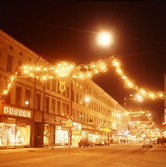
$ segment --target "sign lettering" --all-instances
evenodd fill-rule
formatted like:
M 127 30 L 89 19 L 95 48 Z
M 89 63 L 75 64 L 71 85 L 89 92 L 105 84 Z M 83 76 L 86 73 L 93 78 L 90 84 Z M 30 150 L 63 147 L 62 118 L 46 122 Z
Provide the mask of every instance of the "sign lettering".
M 6 105 L 4 108 L 4 112 L 3 110 L 4 114 L 18 116 L 27 118 L 31 118 L 31 111 L 27 110 L 20 109 L 8 107 Z

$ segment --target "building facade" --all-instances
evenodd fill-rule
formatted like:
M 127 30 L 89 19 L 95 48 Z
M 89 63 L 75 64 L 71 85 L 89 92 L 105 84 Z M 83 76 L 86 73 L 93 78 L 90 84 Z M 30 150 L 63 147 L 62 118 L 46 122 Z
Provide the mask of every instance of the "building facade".
M 41 80 L 34 76 L 30 77 L 22 75 L 15 75 L 19 73 L 19 67 L 22 67 L 24 64 L 47 67 L 50 63 L 5 33 L 0 30 L 0 148 L 25 147 L 38 147 L 54 145 L 68 145 L 66 144 L 78 145 L 80 138 L 85 137 L 91 138 L 92 140 L 96 140 L 98 138 L 111 138 L 113 133 L 124 130 L 126 121 L 124 112 L 125 112 L 124 108 L 120 106 L 116 100 L 115 100 L 90 79 L 82 80 L 78 80 L 67 77 L 62 82 L 61 78 L 55 77 L 51 79 Z M 65 86 L 63 92 L 60 88 L 63 82 Z M 10 86 L 10 88 L 6 94 L 2 93 Z M 15 81 L 11 82 L 13 77 Z

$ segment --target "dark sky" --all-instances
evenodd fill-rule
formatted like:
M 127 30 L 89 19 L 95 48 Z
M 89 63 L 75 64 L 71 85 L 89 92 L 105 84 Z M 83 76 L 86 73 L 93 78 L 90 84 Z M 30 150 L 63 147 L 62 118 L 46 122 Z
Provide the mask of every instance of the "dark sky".
M 121 63 L 121 67 L 126 75 L 135 82 L 137 86 L 154 91 L 164 91 L 164 74 L 166 71 L 166 3 L 158 1 L 146 2 L 135 1 L 137 2 L 128 1 L 124 2 L 120 1 L 40 1 L 0 1 L 0 29 L 27 47 L 34 52 L 54 63 L 58 60 L 69 60 L 77 64 L 88 63 L 114 55 Z M 123 98 L 131 93 L 134 93 L 133 90 L 125 88 L 123 81 L 119 77 L 113 68 L 110 68 L 107 72 L 94 77 L 93 80 L 115 99 L 121 104 L 123 104 Z M 164 109 L 163 104 L 163 100 L 146 100 L 140 105 L 144 108 L 152 113 L 154 117 L 154 121 L 159 125 L 163 120 L 163 113 Z M 98 45 L 96 41 L 97 34 L 103 31 L 109 31 L 113 36 L 113 43 L 109 48 L 104 48 Z

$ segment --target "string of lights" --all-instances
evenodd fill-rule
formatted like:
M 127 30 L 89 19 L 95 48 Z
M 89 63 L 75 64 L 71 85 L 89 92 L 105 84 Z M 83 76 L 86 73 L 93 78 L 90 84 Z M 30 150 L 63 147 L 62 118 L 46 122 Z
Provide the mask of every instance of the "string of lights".
M 90 64 L 82 64 L 78 66 L 77 66 L 73 63 L 68 62 L 64 61 L 58 63 L 54 65 L 50 65 L 46 67 L 44 67 L 40 65 L 39 66 L 23 64 L 23 65 L 16 69 L 16 71 L 14 75 L 12 75 L 7 86 L 3 91 L 3 95 L 5 95 L 9 92 L 12 85 L 17 77 L 22 76 L 30 77 L 42 80 L 46 80 L 55 78 L 59 78 L 61 80 L 67 76 L 72 78 L 81 80 L 89 78 L 90 79 L 95 75 L 105 72 L 110 68 L 111 69 L 114 67 L 116 71 L 124 82 L 125 85 L 129 88 L 135 90 L 141 95 L 145 98 L 149 98 L 153 100 L 156 99 L 163 99 L 164 97 L 164 92 L 160 91 L 156 92 L 151 91 L 147 91 L 144 89 L 139 87 L 132 82 L 124 73 L 120 66 L 121 66 L 120 62 L 113 56 L 103 60 L 99 60 L 95 62 L 91 62 Z

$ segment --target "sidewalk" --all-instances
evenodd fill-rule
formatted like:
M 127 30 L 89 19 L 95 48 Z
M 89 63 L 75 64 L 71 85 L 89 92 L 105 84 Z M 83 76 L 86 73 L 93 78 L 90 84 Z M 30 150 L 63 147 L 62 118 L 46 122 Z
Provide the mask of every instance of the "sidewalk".
M 16 153 L 21 152 L 34 152 L 47 150 L 60 149 L 69 149 L 69 146 L 50 146 L 46 147 L 39 147 L 25 148 L 14 148 L 0 149 L 0 154 L 5 153 L 15 153 L 18 152 Z M 70 146 L 70 148 L 74 148 L 77 146 Z

